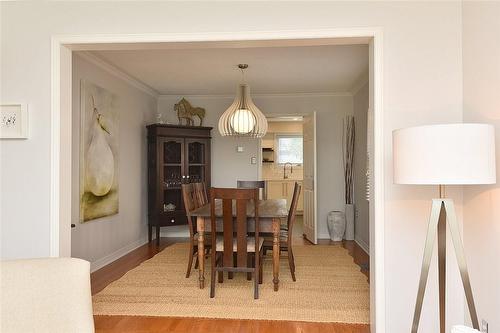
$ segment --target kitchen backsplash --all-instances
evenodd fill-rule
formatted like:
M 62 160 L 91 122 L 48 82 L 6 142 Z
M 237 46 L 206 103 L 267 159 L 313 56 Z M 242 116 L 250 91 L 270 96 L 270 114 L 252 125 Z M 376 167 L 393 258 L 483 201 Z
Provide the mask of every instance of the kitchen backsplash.
M 262 179 L 266 180 L 277 179 L 283 179 L 283 165 L 278 165 L 274 163 L 263 163 L 262 168 Z M 303 180 L 303 165 L 293 165 L 293 173 L 290 173 L 290 166 L 288 165 L 286 169 L 286 173 L 289 179 L 296 180 Z

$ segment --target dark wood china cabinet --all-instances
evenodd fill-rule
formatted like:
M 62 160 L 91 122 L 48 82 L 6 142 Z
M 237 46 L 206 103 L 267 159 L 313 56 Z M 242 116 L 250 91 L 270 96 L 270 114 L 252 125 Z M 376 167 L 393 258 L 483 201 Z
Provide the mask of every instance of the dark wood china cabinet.
M 210 185 L 211 168 L 210 163 L 210 153 L 211 127 L 187 126 L 154 124 L 147 126 L 148 144 L 148 240 L 152 242 L 152 228 L 156 227 L 156 243 L 159 244 L 160 228 L 164 227 L 188 224 L 181 191 L 181 184 L 188 183 L 204 182 L 207 187 L 207 192 Z

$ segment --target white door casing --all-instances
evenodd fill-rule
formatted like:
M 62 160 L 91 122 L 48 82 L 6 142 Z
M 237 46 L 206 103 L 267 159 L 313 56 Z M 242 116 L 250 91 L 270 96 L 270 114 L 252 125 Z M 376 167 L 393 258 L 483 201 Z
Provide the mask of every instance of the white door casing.
M 303 179 L 304 209 L 303 218 L 304 224 L 303 228 L 305 237 L 314 244 L 317 244 L 317 180 L 316 182 L 317 172 L 316 167 L 317 163 L 316 140 L 316 111 L 311 114 L 303 117 L 303 153 L 304 159 L 303 168 Z
M 66 168 L 72 156 L 65 147 L 66 136 L 65 131 L 71 127 L 70 118 L 61 115 L 66 110 L 71 110 L 71 98 L 67 98 L 65 88 L 60 85 L 70 81 L 71 71 L 66 69 L 65 62 L 71 64 L 71 53 L 64 50 L 77 51 L 99 50 L 104 45 L 111 49 L 118 47 L 123 43 L 130 43 L 137 47 L 148 43 L 201 42 L 256 41 L 306 40 L 317 41 L 323 40 L 327 45 L 345 44 L 350 40 L 355 44 L 368 44 L 370 57 L 370 105 L 373 111 L 373 158 L 371 162 L 373 174 L 370 208 L 370 287 L 370 332 L 375 333 L 386 332 L 385 270 L 384 235 L 385 230 L 384 217 L 384 155 L 383 95 L 383 27 L 364 27 L 358 28 L 342 27 L 332 29 L 253 31 L 219 32 L 167 33 L 112 34 L 52 35 L 51 42 L 51 148 L 50 227 L 50 256 L 56 257 L 65 255 L 70 249 L 70 242 L 60 241 L 62 239 L 69 239 L 71 231 L 65 225 L 71 216 L 71 209 L 64 204 L 64 197 L 71 196 L 71 190 L 66 186 L 58 186 L 69 182 L 65 172 L 60 169 Z

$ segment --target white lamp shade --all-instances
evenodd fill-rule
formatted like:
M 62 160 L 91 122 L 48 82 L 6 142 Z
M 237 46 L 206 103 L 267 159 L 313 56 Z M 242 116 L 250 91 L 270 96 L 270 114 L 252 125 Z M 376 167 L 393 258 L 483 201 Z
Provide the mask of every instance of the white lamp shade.
M 255 118 L 251 111 L 244 109 L 238 109 L 230 115 L 230 124 L 234 131 L 239 134 L 247 134 L 253 130 L 255 126 Z
M 396 184 L 448 185 L 485 184 L 496 184 L 495 147 L 495 135 L 493 126 L 486 124 L 445 124 L 443 125 L 434 125 L 406 128 L 393 131 L 393 148 L 394 180 Z

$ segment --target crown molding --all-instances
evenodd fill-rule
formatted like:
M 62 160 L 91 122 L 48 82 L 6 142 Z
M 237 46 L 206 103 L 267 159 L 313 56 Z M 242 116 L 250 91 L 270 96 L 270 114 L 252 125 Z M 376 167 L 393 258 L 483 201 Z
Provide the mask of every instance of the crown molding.
M 353 96 L 357 94 L 361 88 L 363 88 L 369 81 L 369 76 L 368 72 L 365 72 L 359 76 L 354 82 L 349 91 L 350 91 L 351 95 Z
M 292 98 L 315 97 L 351 97 L 353 96 L 351 92 L 322 92 L 318 93 L 280 93 L 258 94 L 251 94 L 252 98 Z M 184 97 L 187 98 L 191 98 L 224 99 L 234 99 L 235 95 L 219 94 L 206 94 L 208 95 L 200 94 L 160 94 L 157 99 L 180 98 Z
M 154 89 L 142 82 L 129 75 L 118 68 L 102 59 L 90 52 L 84 51 L 80 51 L 75 53 L 82 58 L 90 62 L 134 87 L 144 92 L 157 99 L 160 94 Z

